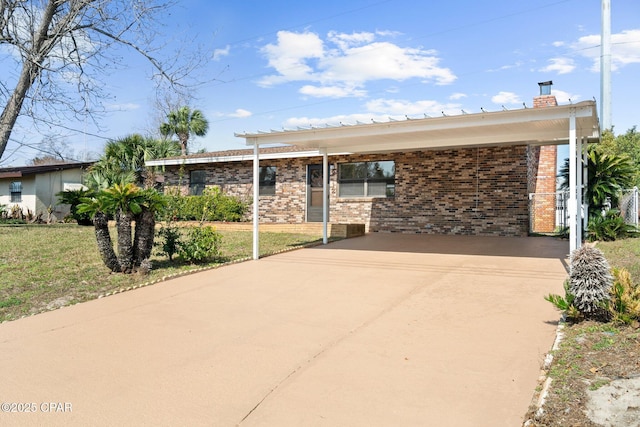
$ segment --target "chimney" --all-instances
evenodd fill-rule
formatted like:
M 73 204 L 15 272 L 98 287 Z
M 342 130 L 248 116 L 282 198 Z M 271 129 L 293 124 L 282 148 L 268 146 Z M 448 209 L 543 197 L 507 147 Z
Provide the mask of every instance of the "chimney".
M 540 82 L 538 83 L 540 91 L 540 94 L 533 99 L 533 104 L 534 108 L 539 108 L 557 106 L 558 104 L 555 95 L 551 95 L 551 87 L 554 83 L 551 81 L 544 82 Z
M 546 146 L 529 146 L 528 153 L 529 179 L 529 192 L 532 193 L 530 211 L 531 218 L 530 225 L 530 232 L 554 232 L 558 226 L 556 222 L 556 200 L 557 148 L 554 144 Z M 556 98 L 551 92 L 552 81 L 538 82 L 540 91 L 539 95 L 533 98 L 534 108 L 554 107 L 558 105 Z

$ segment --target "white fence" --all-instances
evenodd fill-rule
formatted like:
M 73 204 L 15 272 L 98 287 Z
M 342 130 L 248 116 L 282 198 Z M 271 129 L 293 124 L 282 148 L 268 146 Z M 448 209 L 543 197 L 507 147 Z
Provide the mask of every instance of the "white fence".
M 632 224 L 638 227 L 639 221 L 639 217 L 640 213 L 639 208 L 639 192 L 637 187 L 632 188 L 634 189 L 623 190 L 622 195 L 620 199 L 620 204 L 619 208 L 622 216 L 624 217 L 627 224 Z
M 543 232 L 558 231 L 569 226 L 568 206 L 569 194 L 567 190 L 566 192 L 546 193 L 533 193 L 529 194 L 529 204 L 530 232 L 536 233 Z M 638 187 L 631 189 L 623 190 L 618 207 L 627 224 L 631 224 L 637 226 L 640 224 L 640 200 Z M 553 227 L 550 226 L 551 209 L 555 209 L 555 215 Z

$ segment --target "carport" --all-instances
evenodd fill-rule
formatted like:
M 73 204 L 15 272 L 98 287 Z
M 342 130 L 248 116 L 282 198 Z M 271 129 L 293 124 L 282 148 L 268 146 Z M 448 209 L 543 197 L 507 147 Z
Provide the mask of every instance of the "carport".
M 246 144 L 254 148 L 253 173 L 253 259 L 259 259 L 259 149 L 260 145 L 281 144 L 318 150 L 323 155 L 323 242 L 327 244 L 328 200 L 327 176 L 329 172 L 328 155 L 347 154 L 382 153 L 400 151 L 446 149 L 473 147 L 515 145 L 569 145 L 570 189 L 569 207 L 570 249 L 574 250 L 581 245 L 581 224 L 586 227 L 586 201 L 582 199 L 582 187 L 586 180 L 582 157 L 586 157 L 586 144 L 599 141 L 600 133 L 595 101 L 585 101 L 580 103 L 543 108 L 529 108 L 438 117 L 430 117 L 363 124 L 302 128 L 291 130 L 235 134 L 246 139 Z

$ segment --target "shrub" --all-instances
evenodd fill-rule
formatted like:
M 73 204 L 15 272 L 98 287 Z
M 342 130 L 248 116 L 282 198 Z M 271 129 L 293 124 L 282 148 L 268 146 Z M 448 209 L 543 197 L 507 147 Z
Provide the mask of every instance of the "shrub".
M 219 247 L 221 236 L 213 227 L 209 226 L 191 227 L 184 241 L 179 246 L 179 254 L 184 260 L 192 263 L 196 263 L 214 259 L 219 256 Z
M 168 194 L 168 219 L 191 221 L 221 221 L 236 222 L 242 220 L 248 208 L 248 204 L 236 197 L 227 195 L 221 191 L 219 187 L 210 187 L 205 189 L 203 195 L 195 196 L 184 196 L 177 194 Z
M 590 217 L 588 224 L 588 239 L 591 241 L 613 241 L 620 238 L 628 237 L 638 231 L 635 226 L 626 223 L 624 217 L 622 217 L 619 210 L 615 209 L 610 209 L 603 215 L 597 214 Z
M 623 268 L 618 269 L 614 267 L 613 272 L 614 282 L 611 291 L 611 298 L 606 306 L 614 322 L 619 323 L 629 324 L 636 320 L 640 320 L 640 286 L 633 283 L 629 271 Z
M 88 226 L 93 224 L 93 223 L 90 213 L 82 213 L 78 212 L 78 206 L 82 203 L 81 199 L 94 197 L 96 195 L 94 191 L 90 190 L 79 189 L 77 190 L 70 190 L 58 192 L 56 195 L 60 204 L 70 204 L 70 216 L 76 221 L 78 225 L 84 225 Z M 65 221 L 66 223 L 66 216 Z
M 161 248 L 158 252 L 159 255 L 168 255 L 169 261 L 173 261 L 173 256 L 179 251 L 181 244 L 181 234 L 179 229 L 170 221 L 166 226 L 162 226 L 156 233 L 161 240 L 156 242 L 155 245 Z
M 574 296 L 573 303 L 586 319 L 605 320 L 607 316 L 607 312 L 603 305 L 607 303 L 610 298 L 610 293 L 613 278 L 610 272 L 610 267 L 601 250 L 585 245 L 580 248 L 573 251 L 571 255 L 571 269 L 569 283 L 569 293 Z

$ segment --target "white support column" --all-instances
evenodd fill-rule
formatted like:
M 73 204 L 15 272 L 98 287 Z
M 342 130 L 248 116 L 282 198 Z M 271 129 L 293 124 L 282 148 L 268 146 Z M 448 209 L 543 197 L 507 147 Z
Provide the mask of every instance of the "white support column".
M 583 145 L 582 157 L 583 177 L 583 188 L 582 192 L 583 196 L 583 213 L 582 224 L 583 230 L 586 234 L 588 228 L 589 212 L 589 201 L 587 197 L 588 179 L 588 143 L 584 142 Z
M 577 181 L 577 151 L 576 128 L 576 109 L 571 107 L 569 115 L 569 201 L 568 205 L 569 211 L 570 243 L 570 253 L 580 247 L 581 240 L 579 235 L 578 228 Z
M 327 150 L 323 150 L 323 171 L 322 175 L 323 185 L 323 244 L 328 244 L 328 213 L 329 215 L 328 206 L 329 199 L 328 194 L 328 178 L 329 174 L 328 167 L 328 155 L 326 151 Z
M 583 146 L 582 142 L 582 138 L 576 140 L 576 191 L 577 220 L 576 230 L 581 242 L 582 236 L 582 215 L 584 207 L 583 204 L 583 178 L 582 155 L 582 150 Z
M 259 145 L 257 140 L 254 145 L 253 174 L 253 260 L 259 260 Z

